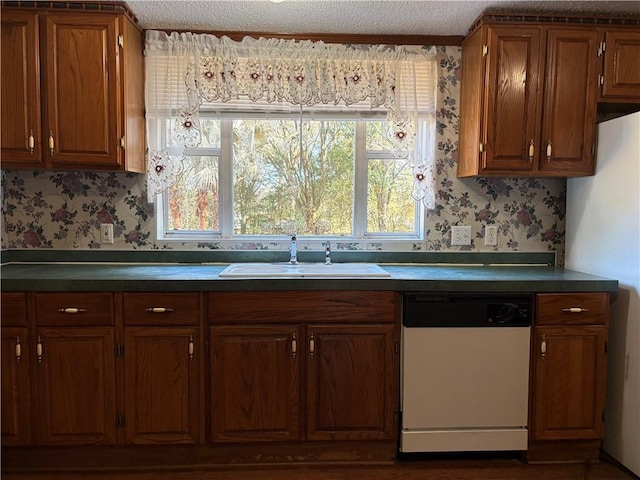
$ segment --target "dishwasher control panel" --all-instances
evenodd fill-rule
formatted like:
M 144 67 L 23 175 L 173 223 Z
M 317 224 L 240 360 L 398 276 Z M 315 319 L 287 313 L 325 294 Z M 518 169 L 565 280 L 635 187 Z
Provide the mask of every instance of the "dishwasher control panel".
M 424 293 L 418 292 L 405 292 L 403 296 L 403 326 L 408 327 L 424 328 L 433 327 L 521 327 L 530 326 L 532 321 L 532 311 L 533 295 L 515 295 L 461 294 L 457 293 L 447 294 Z

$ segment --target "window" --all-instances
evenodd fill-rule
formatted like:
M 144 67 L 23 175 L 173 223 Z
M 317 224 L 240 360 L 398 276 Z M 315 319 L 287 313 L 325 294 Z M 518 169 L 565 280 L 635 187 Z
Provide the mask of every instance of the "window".
M 303 106 L 261 98 L 250 100 L 239 96 L 217 102 L 223 93 L 219 84 L 208 85 L 209 77 L 233 77 L 234 82 L 249 78 L 236 63 L 219 73 L 215 57 L 172 57 L 162 52 L 155 54 L 147 41 L 147 121 L 151 158 L 161 158 L 148 175 L 161 178 L 163 183 L 157 197 L 158 238 L 179 240 L 260 239 L 289 235 L 326 238 L 415 240 L 422 238 L 424 205 L 411 194 L 416 191 L 415 156 L 398 153 L 406 132 L 413 129 L 429 136 L 420 140 L 420 145 L 432 145 L 435 128 L 433 101 L 415 111 L 416 125 L 396 121 L 392 126 L 400 135 L 390 135 L 389 109 L 362 96 L 351 103 L 306 101 Z M 415 97 L 429 97 L 435 89 L 435 75 L 417 74 L 411 74 L 424 80 Z M 305 82 L 301 80 L 286 86 L 290 90 Z M 396 95 L 391 102 L 405 102 L 406 98 Z M 220 84 L 227 89 L 229 82 Z
M 326 120 L 303 120 L 301 136 L 299 119 L 215 118 L 200 117 L 204 140 L 198 148 L 187 149 L 182 163 L 183 169 L 175 184 L 161 195 L 159 223 L 161 237 L 168 239 L 211 238 L 231 238 L 237 236 L 258 236 L 289 235 L 358 238 L 372 238 L 379 237 L 416 239 L 420 237 L 422 212 L 421 204 L 405 193 L 412 189 L 412 173 L 405 160 L 392 156 L 384 133 L 385 121 L 347 118 Z M 170 121 L 165 119 L 166 131 L 170 133 Z

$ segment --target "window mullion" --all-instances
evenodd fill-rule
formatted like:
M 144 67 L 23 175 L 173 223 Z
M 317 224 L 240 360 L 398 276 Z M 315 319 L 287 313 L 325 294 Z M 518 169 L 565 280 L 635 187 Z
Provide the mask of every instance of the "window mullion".
M 220 121 L 221 135 L 221 153 L 219 161 L 219 170 L 220 188 L 219 193 L 220 211 L 220 226 L 222 238 L 231 238 L 234 230 L 233 219 L 233 169 L 232 165 L 233 159 L 233 121 L 229 119 L 224 119 Z
M 356 124 L 354 182 L 354 233 L 355 238 L 363 238 L 366 230 L 367 200 L 367 169 L 366 144 L 366 122 L 358 121 Z

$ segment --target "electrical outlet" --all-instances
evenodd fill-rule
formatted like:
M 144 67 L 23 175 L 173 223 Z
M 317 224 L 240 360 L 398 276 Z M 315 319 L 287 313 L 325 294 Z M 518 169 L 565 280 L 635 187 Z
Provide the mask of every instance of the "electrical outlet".
M 111 223 L 100 224 L 100 244 L 114 244 L 114 237 L 113 224 Z
M 496 246 L 497 244 L 497 226 L 491 226 L 487 225 L 486 227 L 485 225 L 485 231 L 484 242 L 486 246 Z
M 451 229 L 451 245 L 471 245 L 471 226 L 453 226 Z

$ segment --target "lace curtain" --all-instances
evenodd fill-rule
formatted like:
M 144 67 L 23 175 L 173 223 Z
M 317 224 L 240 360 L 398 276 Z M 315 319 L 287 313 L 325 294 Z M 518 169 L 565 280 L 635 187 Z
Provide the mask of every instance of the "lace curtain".
M 435 49 L 407 46 L 326 44 L 322 42 L 246 38 L 240 42 L 208 34 L 174 33 L 147 31 L 145 44 L 146 66 L 146 102 L 147 124 L 162 119 L 172 119 L 172 132 L 163 132 L 163 128 L 148 128 L 148 191 L 150 200 L 173 184 L 181 169 L 184 149 L 197 147 L 201 143 L 200 113 L 203 108 L 216 111 L 242 103 L 252 102 L 264 109 L 287 105 L 305 108 L 342 105 L 373 109 L 383 108 L 387 113 L 387 134 L 395 157 L 405 158 L 413 169 L 414 179 L 413 197 L 430 209 L 434 208 L 434 150 L 436 82 Z

